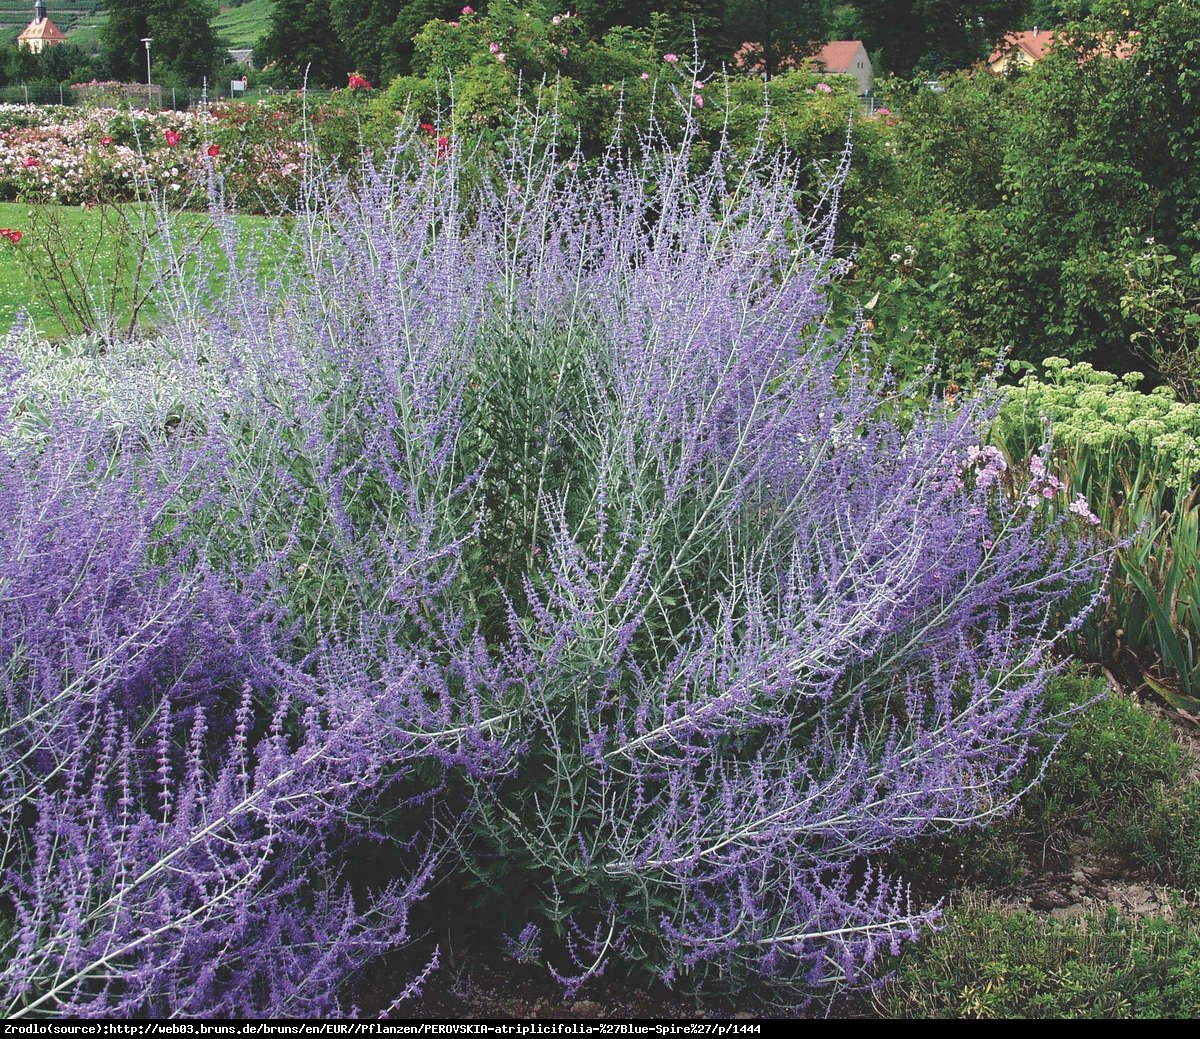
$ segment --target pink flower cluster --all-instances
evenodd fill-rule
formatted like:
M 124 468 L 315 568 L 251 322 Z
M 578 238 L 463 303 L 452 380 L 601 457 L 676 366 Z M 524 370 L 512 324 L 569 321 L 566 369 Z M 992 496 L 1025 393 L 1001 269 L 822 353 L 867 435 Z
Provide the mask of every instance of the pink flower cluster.
M 1030 458 L 1029 466 L 1032 479 L 1025 498 L 1025 503 L 1030 509 L 1035 508 L 1044 501 L 1052 501 L 1068 491 L 1067 485 L 1058 477 L 1047 470 L 1044 461 L 1040 456 L 1035 455 Z M 1092 512 L 1086 498 L 1082 495 L 1076 495 L 1068 506 L 1068 511 L 1082 519 L 1090 525 L 1095 526 L 1100 524 L 1100 518 Z
M 96 109 L 83 113 L 67 109 L 49 109 L 38 112 L 32 124 L 27 112 L 21 120 L 8 118 L 3 106 L 0 111 L 0 199 L 34 199 L 67 204 L 85 203 L 101 196 L 132 197 L 137 185 L 152 181 L 169 191 L 178 192 L 201 163 L 199 145 L 211 120 L 204 116 L 181 113 L 137 113 L 130 143 L 118 143 L 110 127 L 121 122 L 124 114 L 112 109 Z
M 967 464 L 975 468 L 975 484 L 977 488 L 986 489 L 998 484 L 1007 467 L 1007 463 L 1000 449 L 992 445 L 972 446 L 967 450 Z
M 214 161 L 223 156 L 220 134 L 231 122 L 211 113 L 134 112 L 132 128 L 128 124 L 129 112 L 100 108 L 85 110 L 57 108 L 34 109 L 0 105 L 0 199 L 86 205 L 102 198 L 121 200 L 137 197 L 146 183 L 183 201 L 196 193 L 197 204 L 204 204 L 203 186 Z M 304 144 L 283 138 L 274 142 L 247 141 L 238 147 L 235 159 L 221 162 L 230 187 L 252 183 L 273 193 L 289 190 L 302 169 Z

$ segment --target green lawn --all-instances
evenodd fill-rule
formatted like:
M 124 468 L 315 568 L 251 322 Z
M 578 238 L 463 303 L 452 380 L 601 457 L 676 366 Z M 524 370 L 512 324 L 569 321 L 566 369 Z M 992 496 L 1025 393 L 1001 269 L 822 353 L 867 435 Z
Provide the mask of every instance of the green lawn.
M 248 0 L 248 2 L 238 7 L 223 6 L 216 19 L 212 23 L 219 36 L 225 39 L 231 48 L 253 47 L 268 28 L 274 0 Z
M 17 245 L 0 239 L 0 335 L 8 331 L 20 309 L 24 309 L 39 331 L 53 339 L 83 330 L 79 315 L 99 303 L 102 310 L 114 299 L 120 325 L 127 323 L 138 258 L 129 237 L 117 230 L 122 219 L 132 226 L 140 223 L 140 213 L 131 205 L 122 211 L 0 202 L 0 227 L 20 230 L 23 236 Z M 211 286 L 224 275 L 228 265 L 217 247 L 207 213 L 180 213 L 173 220 L 179 240 L 200 241 L 196 255 L 185 265 L 189 271 L 203 271 Z M 240 216 L 238 222 L 250 235 L 256 257 L 266 258 L 269 271 L 277 270 L 284 246 L 273 241 L 278 224 L 264 217 Z M 140 322 L 152 324 L 157 310 L 152 300 L 140 310 Z

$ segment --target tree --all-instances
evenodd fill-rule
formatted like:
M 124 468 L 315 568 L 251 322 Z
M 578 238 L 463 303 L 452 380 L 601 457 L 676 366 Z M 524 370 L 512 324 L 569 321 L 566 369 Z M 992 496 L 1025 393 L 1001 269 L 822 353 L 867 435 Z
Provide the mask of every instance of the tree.
M 1031 0 L 1028 21 L 1029 25 L 1045 28 L 1053 28 L 1069 20 L 1082 18 L 1090 15 L 1093 6 L 1090 0 Z
M 103 54 L 111 75 L 117 79 L 129 81 L 141 78 L 144 73 L 144 51 L 140 41 L 149 34 L 148 25 L 149 11 L 152 5 L 134 0 L 110 0 L 106 3 L 107 15 L 101 33 Z
M 31 83 L 38 82 L 59 84 L 63 83 L 85 81 L 95 77 L 104 70 L 97 67 L 96 59 L 77 45 L 69 43 L 47 48 L 36 55 L 23 47 L 13 46 L 0 53 L 0 83 Z
M 785 59 L 802 57 L 812 52 L 817 44 L 827 37 L 831 12 L 827 0 L 726 0 L 724 11 L 725 33 L 731 53 L 744 42 L 751 41 L 761 44 L 764 70 L 769 79 L 775 74 Z
M 102 31 L 103 51 L 111 74 L 116 78 L 141 81 L 145 74 L 145 51 L 141 41 L 147 37 L 153 38 L 154 79 L 159 82 L 197 83 L 205 76 L 214 77 L 222 62 L 222 45 L 211 24 L 218 11 L 213 0 L 106 0 L 107 18 Z
M 381 72 L 392 74 L 410 72 L 414 50 L 413 41 L 423 26 L 431 20 L 451 16 L 458 8 L 447 4 L 446 0 L 412 0 L 403 4 L 385 34 L 384 41 L 386 47 Z
M 450 0 L 328 0 L 331 23 L 353 67 L 371 79 L 385 79 L 410 71 L 413 38 L 423 25 L 432 19 L 455 17 L 464 4 Z
M 918 69 L 934 73 L 947 69 L 968 67 L 985 56 L 991 47 L 1007 32 L 1020 27 L 1027 16 L 1029 0 L 856 0 L 865 33 L 867 49 L 882 51 L 887 71 L 906 76 Z
M 574 8 L 597 39 L 617 26 L 651 29 L 656 47 L 661 51 L 673 51 L 690 56 L 695 44 L 703 60 L 718 63 L 728 58 L 723 30 L 724 17 L 722 0 L 675 0 L 669 3 L 662 0 L 582 0 Z
M 344 86 L 352 63 L 334 29 L 331 17 L 329 0 L 275 0 L 269 29 L 254 47 L 255 63 L 261 67 L 274 62 L 294 85 L 299 85 L 306 76 L 309 83 L 319 86 Z

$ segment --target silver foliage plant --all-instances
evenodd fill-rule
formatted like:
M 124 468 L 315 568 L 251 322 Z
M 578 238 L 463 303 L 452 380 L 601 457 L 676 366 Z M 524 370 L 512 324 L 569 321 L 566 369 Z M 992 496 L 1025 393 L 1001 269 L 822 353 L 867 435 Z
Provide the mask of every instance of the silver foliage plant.
M 840 272 L 832 238 L 845 154 L 820 199 L 799 202 L 789 159 L 645 141 L 642 154 L 587 161 L 514 138 L 497 159 L 403 139 L 387 165 L 349 181 L 317 173 L 289 227 L 290 255 L 273 281 L 257 276 L 228 207 L 213 211 L 231 264 L 225 290 L 206 302 L 188 285 L 161 345 L 177 406 L 113 411 L 33 390 L 22 351 L 7 352 L 0 484 L 0 826 L 4 829 L 0 996 L 8 1013 L 311 1014 L 341 1011 L 348 984 L 377 956 L 410 942 L 411 916 L 437 877 L 466 869 L 507 909 L 520 958 L 544 958 L 570 992 L 618 957 L 678 983 L 763 989 L 791 1005 L 853 981 L 933 918 L 882 865 L 896 844 L 1008 812 L 1057 727 L 1040 709 L 1068 601 L 1103 572 L 1105 554 L 977 447 L 993 409 L 988 397 L 915 406 L 869 370 L 860 333 L 831 334 L 823 289 Z M 354 879 L 345 864 L 369 851 L 388 874 Z

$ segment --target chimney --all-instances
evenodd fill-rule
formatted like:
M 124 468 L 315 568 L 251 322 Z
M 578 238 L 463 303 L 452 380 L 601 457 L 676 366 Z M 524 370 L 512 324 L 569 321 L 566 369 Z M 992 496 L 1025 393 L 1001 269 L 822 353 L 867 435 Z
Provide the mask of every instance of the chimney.
M 34 19 L 35 24 L 39 24 L 47 19 L 47 9 L 45 0 L 36 0 L 35 4 Z
M 1033 33 L 1032 34 L 1035 39 L 1038 36 L 1039 28 L 1035 25 L 1033 29 Z

